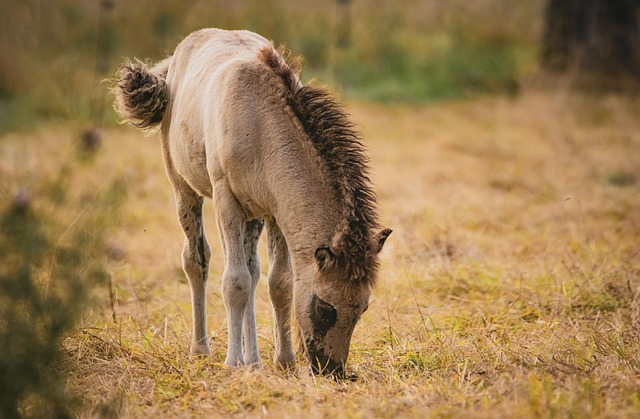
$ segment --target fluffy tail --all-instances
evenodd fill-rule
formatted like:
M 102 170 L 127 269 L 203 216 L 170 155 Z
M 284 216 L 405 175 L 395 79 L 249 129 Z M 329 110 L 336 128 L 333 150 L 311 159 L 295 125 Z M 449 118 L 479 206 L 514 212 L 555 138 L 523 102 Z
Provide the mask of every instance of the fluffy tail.
M 123 65 L 116 74 L 115 82 L 112 90 L 115 96 L 114 108 L 124 119 L 139 128 L 147 130 L 153 129 L 161 122 L 168 103 L 169 93 L 166 83 L 166 77 L 170 59 L 166 59 L 150 69 L 146 64 L 139 61 Z

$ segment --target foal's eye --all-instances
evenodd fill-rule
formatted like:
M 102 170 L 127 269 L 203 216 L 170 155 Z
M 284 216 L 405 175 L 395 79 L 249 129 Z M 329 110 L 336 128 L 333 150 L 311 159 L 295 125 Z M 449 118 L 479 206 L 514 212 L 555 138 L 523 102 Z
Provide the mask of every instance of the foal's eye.
M 337 318 L 337 312 L 335 308 L 330 304 L 314 296 L 315 310 L 316 317 L 325 327 L 334 324 Z

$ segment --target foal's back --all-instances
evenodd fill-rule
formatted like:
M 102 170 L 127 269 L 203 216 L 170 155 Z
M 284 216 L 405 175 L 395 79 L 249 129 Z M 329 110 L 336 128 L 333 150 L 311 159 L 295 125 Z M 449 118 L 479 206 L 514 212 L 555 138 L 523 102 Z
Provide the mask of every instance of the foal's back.
M 243 30 L 237 31 L 229 31 L 217 29 L 202 29 L 187 36 L 176 48 L 172 57 L 172 62 L 167 79 L 172 94 L 180 95 L 176 99 L 185 94 L 197 95 L 220 69 L 231 64 L 235 61 L 257 61 L 257 55 L 260 49 L 271 45 L 268 40 L 255 33 Z

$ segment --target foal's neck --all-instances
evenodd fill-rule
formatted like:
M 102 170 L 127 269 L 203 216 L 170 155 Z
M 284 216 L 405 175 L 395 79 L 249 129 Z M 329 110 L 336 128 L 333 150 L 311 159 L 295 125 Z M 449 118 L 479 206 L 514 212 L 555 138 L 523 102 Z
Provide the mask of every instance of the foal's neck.
M 344 218 L 342 205 L 337 198 L 334 186 L 330 182 L 323 169 L 309 152 L 302 147 L 292 154 L 302 158 L 295 168 L 290 167 L 277 173 L 280 185 L 286 185 L 273 192 L 275 203 L 274 216 L 287 242 L 294 264 L 296 260 L 303 261 L 313 257 L 315 250 L 321 246 L 331 246 L 336 233 Z

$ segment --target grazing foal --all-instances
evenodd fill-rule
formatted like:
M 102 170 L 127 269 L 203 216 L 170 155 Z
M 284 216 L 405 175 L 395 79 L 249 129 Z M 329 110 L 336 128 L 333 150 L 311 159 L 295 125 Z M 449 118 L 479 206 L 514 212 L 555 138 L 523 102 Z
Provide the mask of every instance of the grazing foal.
M 139 128 L 148 129 L 161 125 L 163 162 L 175 193 L 179 221 L 186 237 L 182 254 L 183 266 L 191 287 L 193 316 L 192 353 L 210 354 L 207 337 L 205 288 L 211 252 L 203 231 L 203 198 L 212 198 L 225 261 L 222 279 L 222 294 L 227 314 L 228 336 L 227 366 L 261 364 L 257 344 L 254 297 L 261 271 L 256 244 L 266 223 L 269 261 L 268 283 L 275 321 L 276 365 L 290 368 L 295 362 L 290 323 L 292 304 L 305 352 L 315 373 L 343 375 L 353 329 L 366 308 L 378 266 L 377 256 L 391 230 L 379 227 L 374 194 L 370 186 L 363 146 L 342 108 L 325 90 L 302 85 L 292 63 L 287 63 L 266 39 L 252 32 L 205 29 L 192 33 L 178 45 L 173 55 L 150 68 L 141 63 L 127 64 L 119 70 L 114 89 L 118 113 Z

